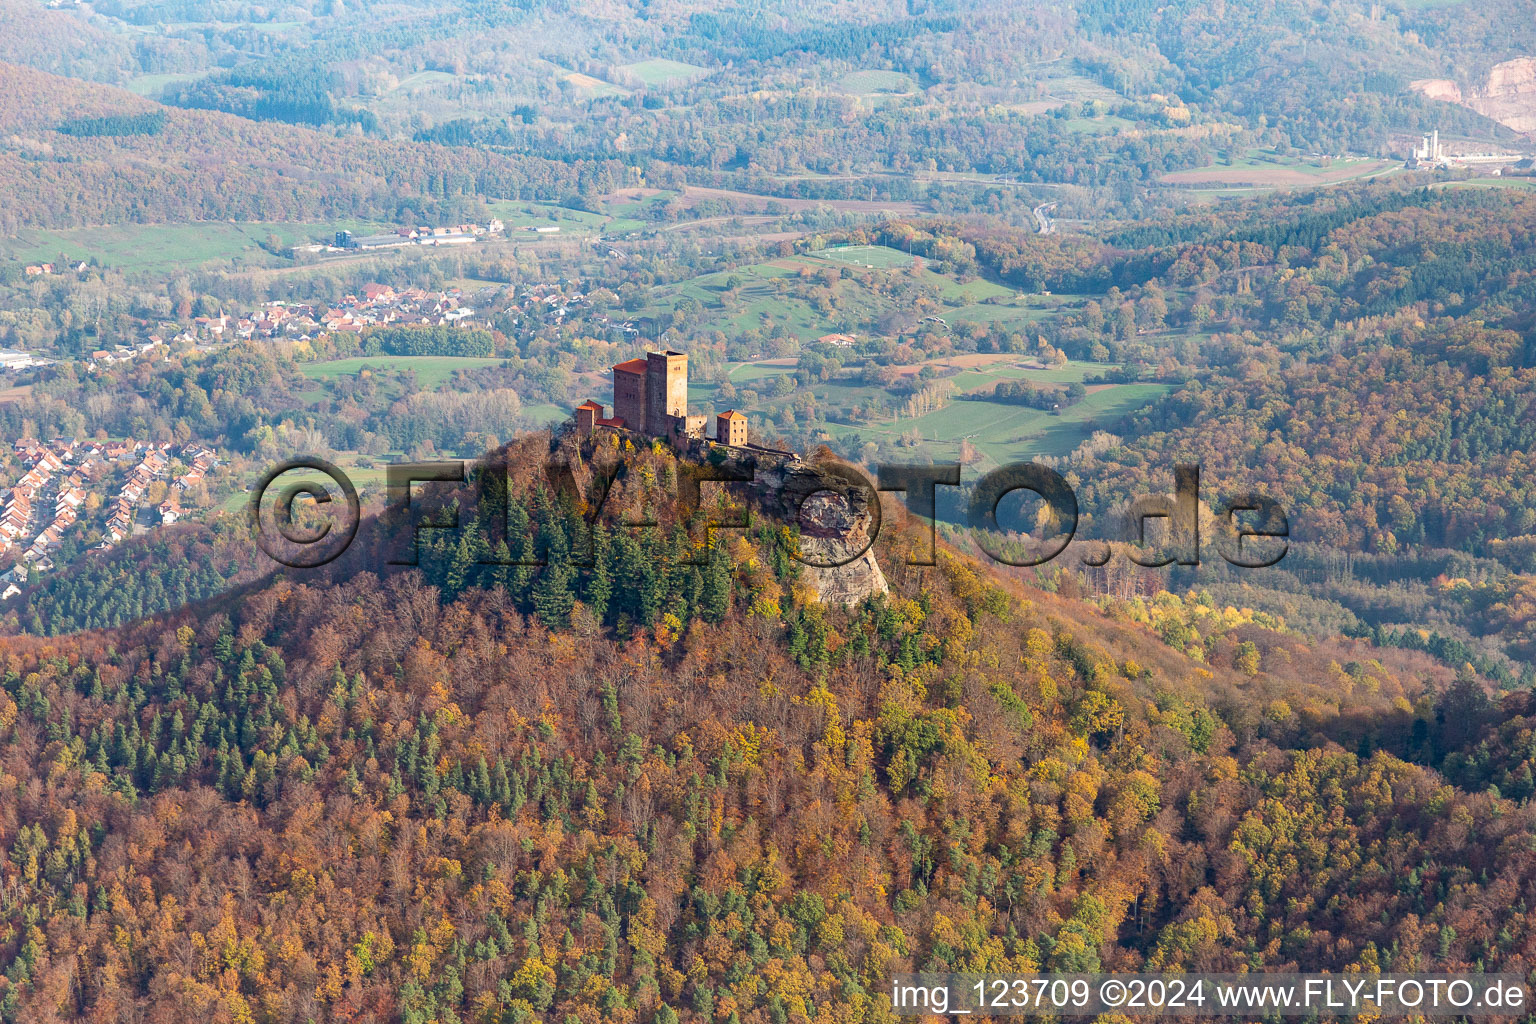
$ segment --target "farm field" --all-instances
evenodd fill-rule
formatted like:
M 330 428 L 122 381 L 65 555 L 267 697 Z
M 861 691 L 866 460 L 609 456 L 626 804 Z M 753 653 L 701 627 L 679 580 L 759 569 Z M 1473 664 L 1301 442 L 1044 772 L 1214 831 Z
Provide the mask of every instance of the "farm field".
M 453 83 L 458 80 L 458 76 L 443 71 L 421 71 L 410 75 L 400 81 L 392 91 L 397 92 L 409 93 L 441 84 Z
M 1286 158 L 1259 151 L 1250 151 L 1247 155 L 1230 163 L 1164 174 L 1158 180 L 1165 184 L 1188 187 L 1271 188 L 1296 187 L 1312 187 L 1371 177 L 1393 170 L 1397 165 L 1391 161 L 1374 159 L 1335 160 L 1326 163 L 1318 159 Z
M 1495 177 L 1476 177 L 1460 181 L 1437 183 L 1432 187 L 1455 188 L 1503 188 L 1519 190 L 1536 190 L 1536 179 Z
M 848 246 L 771 259 L 725 272 L 708 274 L 683 283 L 658 289 L 646 316 L 672 310 L 687 298 L 699 305 L 700 317 L 728 334 L 741 334 L 753 330 L 773 331 L 780 326 L 804 343 L 833 332 L 860 333 L 857 325 L 903 306 L 903 302 L 860 282 L 861 273 L 911 275 L 914 262 L 920 269 L 911 280 L 931 298 L 922 315 L 936 316 L 951 325 L 961 321 L 983 323 L 1033 320 L 1080 298 L 1072 295 L 1025 295 L 999 283 L 976 277 L 965 281 L 935 271 L 931 262 L 896 249 L 880 246 Z M 843 272 L 834 288 L 836 299 L 829 309 L 793 292 L 802 270 L 817 271 L 831 268 Z M 738 286 L 734 292 L 727 286 L 734 280 Z
M 945 407 L 919 417 L 877 423 L 833 424 L 828 428 L 837 435 L 892 442 L 915 431 L 921 439 L 921 452 L 936 459 L 958 459 L 961 440 L 970 440 L 981 457 L 980 470 L 1045 455 L 1060 456 L 1068 454 L 1096 429 L 1106 429 L 1117 419 L 1167 394 L 1171 387 L 1165 384 L 1115 384 L 1091 391 L 1085 399 L 1054 416 L 1043 410 L 986 400 L 954 399 Z M 1041 381 L 1052 379 L 1041 372 L 1020 375 Z M 1081 379 L 1081 367 L 1072 371 Z
M 837 84 L 845 92 L 862 95 L 881 94 L 904 94 L 914 92 L 916 88 L 915 83 L 906 75 L 899 72 L 884 70 L 862 70 L 843 75 Z
M 658 58 L 621 66 L 617 70 L 633 75 L 647 86 L 657 86 L 689 81 L 710 74 L 709 69 L 685 62 Z
M 526 238 L 512 233 L 523 227 L 549 225 L 561 226 L 563 232 L 578 229 L 589 232 L 604 230 L 608 224 L 608 218 L 601 214 L 571 209 L 553 204 L 511 200 L 493 200 L 486 203 L 491 214 L 504 222 L 510 236 L 517 240 L 532 240 L 537 237 L 530 232 Z
M 1107 104 L 1124 102 L 1124 97 L 1083 73 L 1074 60 L 1059 59 L 1039 64 L 1032 68 L 1026 81 L 1032 82 L 1040 99 L 1025 105 L 1037 113 L 1065 104 L 1097 101 Z
M 272 237 L 284 246 L 329 237 L 340 229 L 363 233 L 386 227 L 358 220 L 329 223 L 224 222 L 218 221 L 175 224 L 137 224 L 62 230 L 26 230 L 0 240 L 0 257 L 29 262 L 56 261 L 61 254 L 71 261 L 83 261 L 125 271 L 162 271 L 201 266 L 218 261 L 236 261 L 249 266 L 276 266 L 289 261 L 260 247 Z
M 924 266 L 928 261 L 888 246 L 870 245 L 850 245 L 824 249 L 808 254 L 808 258 L 848 264 L 873 269 L 894 269 L 910 267 L 915 260 Z
M 141 96 L 154 97 L 171 85 L 196 79 L 198 75 L 191 73 L 162 73 L 139 75 L 127 81 L 124 87 Z
M 1090 117 L 1078 117 L 1068 119 L 1062 123 L 1069 130 L 1084 134 L 1106 134 L 1121 130 L 1128 130 L 1135 127 L 1134 122 L 1115 115 L 1106 114 Z
M 494 358 L 439 356 L 385 356 L 356 357 L 318 362 L 301 363 L 299 369 L 310 380 L 324 381 L 357 374 L 366 367 L 378 370 L 397 371 L 407 369 L 414 370 L 419 384 L 428 390 L 438 388 L 449 379 L 455 371 L 499 365 L 503 360 Z
M 556 77 L 558 81 L 570 84 L 588 98 L 623 97 L 631 95 L 630 90 L 590 75 L 561 68 L 556 70 Z

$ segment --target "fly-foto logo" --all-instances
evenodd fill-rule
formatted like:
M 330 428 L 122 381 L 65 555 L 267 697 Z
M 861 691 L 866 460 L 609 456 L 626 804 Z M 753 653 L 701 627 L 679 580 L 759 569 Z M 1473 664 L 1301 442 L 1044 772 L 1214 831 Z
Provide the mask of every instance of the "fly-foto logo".
M 253 489 L 249 512 L 258 542 L 271 558 L 293 568 L 313 568 L 329 563 L 346 551 L 357 535 L 362 513 L 357 490 L 347 473 L 324 459 L 304 457 L 278 464 L 264 474 Z M 1023 461 L 992 469 L 973 484 L 962 515 L 978 547 L 994 560 L 1011 566 L 1039 566 L 1060 557 L 1078 535 L 1080 506 L 1070 483 L 1051 467 Z M 779 504 L 790 511 L 787 526 L 803 527 L 812 521 L 813 498 L 846 502 L 858 491 L 869 513 L 861 548 L 831 560 L 807 554 L 791 542 L 787 554 L 807 565 L 830 569 L 861 558 L 880 534 L 880 492 L 902 493 L 907 511 L 928 529 L 927 545 L 908 564 L 934 564 L 939 487 L 961 487 L 960 464 L 880 465 L 873 482 L 861 470 L 847 464 L 822 464 L 811 476 L 794 478 Z M 1202 552 L 1202 508 L 1198 465 L 1176 464 L 1173 494 L 1140 496 L 1127 505 L 1121 542 L 1133 562 L 1144 567 L 1199 566 Z M 380 522 L 398 530 L 389 564 L 415 566 L 419 531 L 460 529 L 459 513 L 429 512 L 411 498 L 416 485 L 463 485 L 494 470 L 493 466 L 457 460 L 392 464 L 386 468 L 388 503 Z M 1291 524 L 1281 505 L 1268 495 L 1248 491 L 1216 503 L 1209 518 L 1218 555 L 1238 568 L 1261 568 L 1276 565 L 1287 554 Z M 679 519 L 688 521 L 699 508 L 703 483 L 752 487 L 758 483 L 755 463 L 749 460 L 725 465 L 679 464 L 678 482 Z M 1041 505 L 1028 543 L 1021 544 L 998 516 L 1004 500 L 1014 495 L 1035 498 Z M 1080 543 L 1082 565 L 1105 566 L 1114 552 L 1107 540 Z M 580 497 L 591 522 L 601 517 L 612 481 Z M 569 465 L 548 463 L 544 475 L 553 490 L 575 488 Z M 706 522 L 706 531 L 746 527 L 741 521 Z M 640 530 L 654 523 L 627 522 L 620 526 Z M 1159 543 L 1148 544 L 1152 534 L 1160 534 Z M 300 500 L 311 502 L 305 515 Z

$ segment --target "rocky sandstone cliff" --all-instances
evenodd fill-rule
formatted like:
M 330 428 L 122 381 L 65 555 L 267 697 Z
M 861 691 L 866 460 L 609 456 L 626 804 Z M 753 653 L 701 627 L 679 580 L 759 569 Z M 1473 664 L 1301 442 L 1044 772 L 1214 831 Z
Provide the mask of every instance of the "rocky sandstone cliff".
M 811 460 L 794 453 L 763 448 L 731 448 L 696 439 L 675 456 L 701 470 L 693 487 L 695 503 L 702 497 L 698 484 L 712 480 L 756 516 L 798 531 L 801 577 L 823 603 L 849 606 L 889 592 L 887 580 L 876 558 L 873 542 L 881 530 L 881 504 L 867 476 L 834 458 Z M 578 496 L 594 494 L 593 468 L 599 460 L 609 459 L 607 473 L 625 474 L 615 468 L 616 450 L 566 431 L 552 439 L 551 454 Z
M 873 535 L 878 533 L 881 513 L 878 497 L 864 488 L 861 476 L 842 464 L 812 464 L 796 458 L 788 460 L 758 459 L 751 491 L 756 504 L 771 518 L 799 529 L 803 576 L 824 604 L 854 605 L 874 595 L 888 593 L 888 584 L 874 554 Z
M 1481 86 L 1465 89 L 1451 79 L 1423 79 L 1411 83 L 1413 88 L 1428 98 L 1463 105 L 1516 131 L 1536 134 L 1536 57 L 1522 57 L 1495 65 Z

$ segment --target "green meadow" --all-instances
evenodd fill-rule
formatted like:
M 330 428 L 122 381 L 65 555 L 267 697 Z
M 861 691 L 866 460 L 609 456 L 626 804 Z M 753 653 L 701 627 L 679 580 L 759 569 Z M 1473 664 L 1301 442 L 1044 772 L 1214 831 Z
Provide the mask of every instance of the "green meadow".
M 385 227 L 364 221 L 343 221 L 328 223 L 210 221 L 174 224 L 136 224 L 61 230 L 24 230 L 0 240 L 0 257 L 32 263 L 58 260 L 62 254 L 71 261 L 85 261 L 128 272 L 161 272 L 228 261 L 251 267 L 286 265 L 289 260 L 262 247 L 275 240 L 278 248 L 319 240 L 329 240 L 339 229 L 363 233 Z
M 709 69 L 681 61 L 657 58 L 621 66 L 617 70 L 632 75 L 648 86 L 658 86 L 685 82 L 709 74 Z
M 1045 455 L 1060 456 L 1068 454 L 1098 429 L 1108 429 L 1116 420 L 1160 398 L 1172 389 L 1166 384 L 1119 384 L 1092 391 L 1085 399 L 1055 415 L 1043 410 L 987 400 L 955 399 L 946 406 L 922 416 L 875 423 L 833 424 L 830 428 L 835 435 L 890 442 L 917 431 L 923 453 L 936 458 L 958 459 L 962 441 L 970 441 L 982 458 L 982 469 Z M 1038 371 L 1027 375 L 1033 379 L 1048 380 L 1047 372 Z
M 322 382 L 359 374 L 364 368 L 393 372 L 409 369 L 414 371 L 419 385 L 427 390 L 436 389 L 449 380 L 455 371 L 499 365 L 503 360 L 494 358 L 436 356 L 387 356 L 357 357 L 317 362 L 300 363 L 299 370 L 309 379 Z

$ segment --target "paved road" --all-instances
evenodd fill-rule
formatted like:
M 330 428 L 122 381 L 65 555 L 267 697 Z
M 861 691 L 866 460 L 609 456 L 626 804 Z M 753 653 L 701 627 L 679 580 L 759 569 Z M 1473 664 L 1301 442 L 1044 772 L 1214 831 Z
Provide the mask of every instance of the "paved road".
M 1052 202 L 1035 207 L 1032 211 L 1037 223 L 1040 234 L 1050 234 L 1055 232 L 1055 226 L 1052 220 L 1048 215 L 1048 211 L 1054 210 L 1058 203 Z

